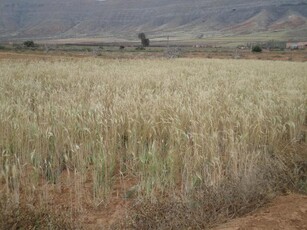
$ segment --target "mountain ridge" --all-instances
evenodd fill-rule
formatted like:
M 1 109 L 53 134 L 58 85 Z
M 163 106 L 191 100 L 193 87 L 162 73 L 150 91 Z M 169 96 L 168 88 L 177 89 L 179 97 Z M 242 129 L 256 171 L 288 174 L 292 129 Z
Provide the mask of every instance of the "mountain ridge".
M 252 1 L 236 0 L 229 1 L 225 0 L 158 0 L 154 1 L 144 0 L 68 0 L 64 2 L 59 0 L 3 0 L 0 4 L 0 38 L 14 39 L 23 38 L 62 38 L 104 36 L 125 37 L 129 39 L 134 39 L 136 34 L 142 31 L 154 36 L 161 34 L 188 34 L 192 37 L 196 37 L 200 34 L 207 36 L 218 34 L 245 34 L 264 31 L 286 30 L 307 32 L 307 1 L 297 0 L 256 0 Z

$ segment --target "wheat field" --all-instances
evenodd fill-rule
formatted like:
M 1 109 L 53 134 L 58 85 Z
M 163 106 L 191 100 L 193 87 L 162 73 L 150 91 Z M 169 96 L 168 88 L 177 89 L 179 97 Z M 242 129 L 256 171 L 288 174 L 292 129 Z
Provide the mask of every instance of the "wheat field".
M 78 203 L 78 209 L 82 210 L 82 204 L 87 200 L 94 206 L 110 202 L 115 185 L 124 184 L 125 180 L 134 180 L 133 185 L 124 188 L 123 194 L 117 195 L 155 202 L 161 197 L 179 197 L 183 200 L 190 200 L 194 196 L 199 196 L 199 191 L 219 191 L 226 184 L 232 184 L 244 194 L 248 192 L 265 193 L 272 190 L 274 176 L 287 168 L 284 160 L 292 157 L 286 147 L 301 140 L 301 128 L 305 121 L 307 109 L 307 63 L 299 63 L 264 61 L 183 59 L 167 60 L 104 60 L 92 58 L 76 59 L 55 58 L 48 60 L 0 60 L 0 170 L 1 193 L 8 194 L 17 204 L 22 197 L 30 202 L 37 196 L 41 196 L 41 202 L 49 197 L 43 189 L 45 184 L 54 185 L 55 191 L 63 183 L 62 176 L 65 172 L 72 178 L 71 187 L 76 195 L 70 202 Z

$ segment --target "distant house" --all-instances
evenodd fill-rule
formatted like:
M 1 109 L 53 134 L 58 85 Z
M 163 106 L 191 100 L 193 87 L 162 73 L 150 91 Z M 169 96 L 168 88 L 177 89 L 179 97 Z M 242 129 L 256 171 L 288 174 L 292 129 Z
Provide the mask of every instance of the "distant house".
M 286 44 L 286 48 L 289 49 L 298 49 L 298 43 L 296 42 L 289 42 Z
M 307 42 L 298 42 L 298 47 L 299 49 L 303 49 L 307 48 Z
M 286 48 L 289 49 L 303 49 L 307 48 L 307 42 L 289 42 L 286 44 Z

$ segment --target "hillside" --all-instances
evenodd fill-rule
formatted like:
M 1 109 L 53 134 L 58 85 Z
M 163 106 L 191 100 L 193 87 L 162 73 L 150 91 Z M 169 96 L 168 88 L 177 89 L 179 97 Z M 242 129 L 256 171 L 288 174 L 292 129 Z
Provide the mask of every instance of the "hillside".
M 1 0 L 0 5 L 0 39 L 33 38 L 59 38 L 107 36 L 135 39 L 135 34 L 142 30 L 152 36 L 162 36 L 166 35 L 177 36 L 188 35 L 192 37 L 204 37 L 219 34 L 225 35 L 242 34 L 265 31 L 271 32 L 279 30 L 302 36 L 307 36 L 307 0 L 256 0 L 252 1 L 234 0 L 230 1 L 222 0 L 189 0 L 159 0 L 155 1 L 145 0 L 57 0 L 50 1 L 46 0 Z

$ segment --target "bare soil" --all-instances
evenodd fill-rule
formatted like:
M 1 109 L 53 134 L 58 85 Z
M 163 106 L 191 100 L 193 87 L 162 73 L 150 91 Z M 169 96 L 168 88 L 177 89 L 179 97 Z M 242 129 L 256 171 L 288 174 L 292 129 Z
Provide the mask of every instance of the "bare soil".
M 297 230 L 307 230 L 307 196 L 300 194 L 289 194 L 284 196 L 280 196 L 274 199 L 263 207 L 250 213 L 243 217 L 231 220 L 227 223 L 218 226 L 212 229 L 215 230 Z M 112 197 L 107 205 L 97 206 L 95 209 L 85 202 L 84 201 L 82 211 L 76 212 L 74 218 L 76 222 L 76 227 L 83 229 L 109 229 L 112 224 L 128 215 L 128 211 L 133 203 L 132 199 L 125 199 L 122 192 L 119 193 L 120 188 L 114 188 Z M 67 188 L 56 194 L 53 194 L 53 201 L 49 204 L 58 210 L 67 210 L 73 208 L 68 206 L 66 201 L 72 198 Z
M 214 230 L 279 230 L 307 230 L 307 196 L 303 195 L 295 194 L 290 194 L 286 196 L 282 196 L 278 197 L 264 207 L 257 210 L 253 212 L 253 213 L 241 218 L 235 219 L 227 223 L 214 228 Z
M 184 55 L 185 56 L 191 58 L 202 58 L 229 59 L 240 59 L 261 60 L 270 60 L 289 61 L 306 62 L 307 60 L 307 50 L 295 50 L 291 51 L 289 50 L 281 52 L 282 51 L 268 51 L 266 50 L 260 53 L 255 53 L 251 52 L 248 50 L 240 50 L 238 49 L 237 51 L 233 50 L 234 51 L 228 51 L 218 50 L 214 52 L 213 51 L 209 52 L 204 51 L 194 52 L 189 52 Z

